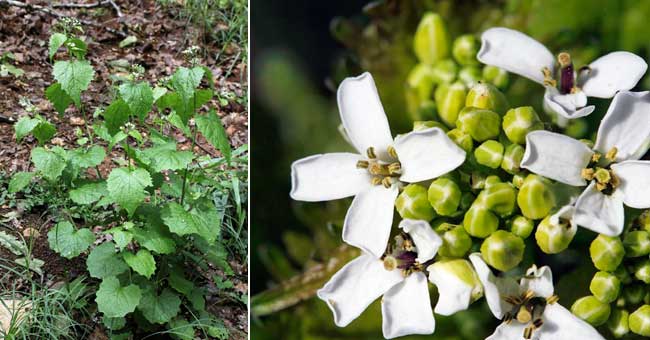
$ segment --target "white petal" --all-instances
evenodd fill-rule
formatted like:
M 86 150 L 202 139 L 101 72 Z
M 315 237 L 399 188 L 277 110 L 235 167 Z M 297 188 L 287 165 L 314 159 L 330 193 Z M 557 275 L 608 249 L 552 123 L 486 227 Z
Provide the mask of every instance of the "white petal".
M 477 56 L 478 60 L 485 64 L 495 66 L 520 75 L 542 84 L 544 80 L 542 69 L 545 67 L 552 71 L 554 69 L 555 59 L 549 50 L 542 44 L 530 37 L 520 32 L 506 28 L 500 27 L 487 29 L 481 36 L 482 44 L 481 48 Z
M 473 300 L 473 297 L 477 298 L 481 296 L 482 292 L 482 288 L 474 270 L 469 262 L 463 259 L 458 259 L 454 260 L 448 260 L 438 261 L 427 267 L 429 274 L 429 281 L 436 285 L 439 293 L 439 298 L 434 310 L 436 314 L 447 315 L 451 315 L 459 311 L 466 310 Z
M 550 220 L 551 224 L 557 225 L 561 223 L 561 220 L 565 220 L 569 221 L 572 226 L 574 224 L 573 219 L 574 214 L 575 212 L 575 208 L 573 205 L 574 198 L 571 199 L 571 204 L 561 207 L 555 214 L 551 215 Z
M 420 263 L 424 263 L 429 260 L 434 258 L 443 242 L 441 238 L 432 228 L 428 222 L 420 220 L 403 219 L 398 226 L 410 235 L 417 249 L 418 257 L 416 260 Z
M 527 325 L 520 323 L 515 320 L 508 324 L 504 322 L 498 326 L 493 334 L 489 336 L 486 340 L 523 340 L 524 330 Z M 533 336 L 533 340 L 539 340 L 538 335 Z
M 534 131 L 527 134 L 526 139 L 526 149 L 521 162 L 521 167 L 525 168 L 535 173 L 569 185 L 578 186 L 582 186 L 586 184 L 581 175 L 581 171 L 587 166 L 593 153 L 585 144 L 570 137 L 547 131 Z
M 632 89 L 644 75 L 647 69 L 647 63 L 640 57 L 632 53 L 621 51 L 610 53 L 597 59 L 589 65 L 590 70 L 581 89 L 590 97 L 607 98 L 611 98 L 619 91 L 624 91 Z
M 642 209 L 650 208 L 650 161 L 627 161 L 612 165 L 612 169 L 617 177 L 620 179 L 620 185 L 616 190 L 621 190 L 623 202 L 628 206 L 633 208 Z
M 424 130 L 411 132 L 407 134 L 398 136 L 395 140 L 394 147 L 402 167 L 402 174 L 399 180 L 411 183 L 431 179 L 445 174 L 455 169 L 463 163 L 465 159 L 465 152 L 459 147 L 439 128 L 432 128 Z
M 624 210 L 623 203 L 620 191 L 616 190 L 610 195 L 606 195 L 597 190 L 593 181 L 584 191 L 577 200 L 575 208 L 574 222 L 583 227 L 608 236 L 617 236 L 622 232 L 624 224 Z
M 586 116 L 592 113 L 595 108 L 593 105 L 589 106 L 585 106 L 587 102 L 587 98 L 584 92 L 580 91 L 574 94 L 560 95 L 556 88 L 547 87 L 544 97 L 544 108 L 547 113 L 554 113 L 565 119 L 574 119 Z
M 631 92 L 623 91 L 615 95 L 600 125 L 594 149 L 603 153 L 610 151 L 614 147 L 618 148 L 616 161 L 639 159 L 647 151 L 650 140 L 650 92 Z
M 343 232 L 343 241 L 351 245 L 359 248 L 373 255 L 378 258 L 382 256 L 386 249 L 393 220 L 394 208 L 394 203 L 398 193 L 398 189 L 396 185 L 386 188 L 382 185 L 376 185 L 358 194 L 354 199 L 345 217 Z
M 557 302 L 546 306 L 543 316 L 544 323 L 540 330 L 534 332 L 533 340 L 535 336 L 539 336 L 539 340 L 581 340 L 585 339 L 592 340 L 604 340 L 605 338 L 598 333 L 591 325 L 574 315 L 568 310 Z
M 489 307 L 493 314 L 497 319 L 501 319 L 504 317 L 505 313 L 510 311 L 512 306 L 503 299 L 504 296 L 518 296 L 520 293 L 520 288 L 516 280 L 510 277 L 496 277 L 488 266 L 484 261 L 479 253 L 472 253 L 469 257 L 480 280 L 483 285 L 484 295 Z
M 348 137 L 354 146 L 360 153 L 365 155 L 368 147 L 374 147 L 376 153 L 379 158 L 384 159 L 388 159 L 387 148 L 392 142 L 392 138 L 389 125 L 378 92 L 371 74 L 366 72 L 357 77 L 351 78 L 346 78 L 340 85 L 338 89 L 337 96 L 338 104 L 342 122 Z
M 358 161 L 363 159 L 362 155 L 349 153 L 331 153 L 310 156 L 296 161 L 292 164 L 291 169 L 292 184 L 291 197 L 296 200 L 305 201 L 324 201 L 338 199 L 355 195 L 371 186 L 371 177 L 366 169 L 358 169 L 356 165 Z
M 526 272 L 526 276 L 521 279 L 520 284 L 522 291 L 526 291 L 530 290 L 534 292 L 536 296 L 540 296 L 546 298 L 554 294 L 554 288 L 551 269 L 547 266 L 545 266 L 538 268 L 534 265 Z
M 416 334 L 432 334 L 435 329 L 435 320 L 431 305 L 426 277 L 423 273 L 418 272 L 410 275 L 403 282 L 398 284 L 385 293 L 382 300 L 382 313 L 383 319 L 382 324 L 383 334 L 385 338 L 390 339 L 402 336 Z
M 317 292 L 317 296 L 328 304 L 334 315 L 335 324 L 340 327 L 345 327 L 356 318 L 375 300 L 404 279 L 399 270 L 386 271 L 382 261 L 369 254 L 364 254 L 351 261 L 342 268 Z

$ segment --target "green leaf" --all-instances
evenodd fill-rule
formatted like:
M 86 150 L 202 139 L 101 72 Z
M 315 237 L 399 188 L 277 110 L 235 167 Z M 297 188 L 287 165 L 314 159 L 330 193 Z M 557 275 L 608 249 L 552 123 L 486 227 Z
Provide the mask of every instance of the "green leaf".
M 46 88 L 45 94 L 46 98 L 51 102 L 56 110 L 60 114 L 58 115 L 63 115 L 68 106 L 73 103 L 72 99 L 62 88 L 60 83 L 55 83 Z
M 169 285 L 177 291 L 185 295 L 189 295 L 194 288 L 194 284 L 190 281 L 185 278 L 182 269 L 178 266 L 174 266 L 169 275 L 168 279 Z
M 120 48 L 124 48 L 137 42 L 137 37 L 132 35 L 130 35 L 121 41 L 118 45 Z
M 54 63 L 53 72 L 54 78 L 61 84 L 61 88 L 69 95 L 75 104 L 79 107 L 81 99 L 81 92 L 87 89 L 94 76 L 94 70 L 88 61 L 82 60 L 74 60 L 72 61 L 58 61 Z
M 130 269 L 127 265 L 116 252 L 115 245 L 113 242 L 106 242 L 93 249 L 89 254 L 86 262 L 89 274 L 95 278 L 104 278 L 120 274 Z
M 18 256 L 23 256 L 29 254 L 29 250 L 25 242 L 24 242 L 13 235 L 0 230 L 0 247 L 4 248 L 9 251 Z
M 66 34 L 60 33 L 54 33 L 50 36 L 49 43 L 49 58 L 52 59 L 53 57 L 57 52 L 60 47 L 66 42 L 67 38 Z
M 34 136 L 38 141 L 40 145 L 44 144 L 52 138 L 56 133 L 56 129 L 54 125 L 42 118 L 39 123 L 32 132 Z
M 48 233 L 48 240 L 50 248 L 68 259 L 74 258 L 88 249 L 88 248 L 95 240 L 94 234 L 88 228 L 83 228 L 76 230 L 74 226 L 69 221 L 64 221 L 56 224 Z
M 103 114 L 108 131 L 111 135 L 115 135 L 116 133 L 120 132 L 120 128 L 129 120 L 130 110 L 129 106 L 121 99 L 119 99 L 110 104 L 106 109 Z
M 172 77 L 171 82 L 173 88 L 178 94 L 182 102 L 188 103 L 193 99 L 196 88 L 200 85 L 201 80 L 204 74 L 204 70 L 200 67 L 196 67 L 189 69 L 184 67 L 180 67 L 174 74 Z
M 136 240 L 143 247 L 153 252 L 160 254 L 170 254 L 174 252 L 176 245 L 171 235 L 164 226 L 160 226 L 153 224 L 149 224 L 144 228 L 133 229 L 133 233 Z
M 149 112 L 151 111 L 154 100 L 154 96 L 152 88 L 145 82 L 141 82 L 137 84 L 128 82 L 130 83 L 125 83 L 119 86 L 119 91 L 122 98 L 127 104 L 132 114 L 139 117 L 140 119 L 144 120 Z
M 197 127 L 207 140 L 215 147 L 220 150 L 228 162 L 230 162 L 231 156 L 231 147 L 225 130 L 220 119 L 212 109 L 207 115 L 203 115 L 195 117 Z
M 219 218 L 215 210 L 205 209 L 201 210 L 194 208 L 188 212 L 179 204 L 171 201 L 163 210 L 162 215 L 162 219 L 172 232 L 178 235 L 198 234 L 210 243 L 215 242 L 221 226 L 211 223 Z
M 154 102 L 156 102 L 163 96 L 168 92 L 167 88 L 163 87 L 158 87 L 158 86 L 153 89 L 153 96 Z
M 135 212 L 135 210 L 144 200 L 146 196 L 145 188 L 152 185 L 151 177 L 146 170 L 138 168 L 133 169 L 127 168 L 115 168 L 109 175 L 107 181 L 107 187 L 111 198 L 123 208 L 131 215 Z
M 166 287 L 160 295 L 156 295 L 154 291 L 150 290 L 144 294 L 137 308 L 141 311 L 144 317 L 151 323 L 163 324 L 168 322 L 180 312 L 180 307 L 181 301 L 177 294 L 174 293 Z
M 48 150 L 42 147 L 35 147 L 31 153 L 31 159 L 35 166 L 36 170 L 42 174 L 44 178 L 53 181 L 60 177 L 66 166 L 66 160 L 58 154 L 50 150 Z
M 152 276 L 155 271 L 156 267 L 156 263 L 154 258 L 148 250 L 144 249 L 141 249 L 135 254 L 128 252 L 123 253 L 123 257 L 125 261 L 134 271 L 148 279 Z
M 87 51 L 87 44 L 82 40 L 78 38 L 72 37 L 66 41 L 66 46 L 72 55 L 73 54 L 76 58 L 81 59 L 85 58 Z
M 106 317 L 115 318 L 123 317 L 127 314 L 133 312 L 140 301 L 142 297 L 141 290 L 137 285 L 133 284 L 122 287 L 117 277 L 106 277 L 99 286 L 99 289 L 96 294 L 96 301 L 99 311 L 103 313 Z
M 16 172 L 12 177 L 9 183 L 8 189 L 9 193 L 15 193 L 20 191 L 24 189 L 31 181 L 35 174 L 31 172 Z
M 191 151 L 176 151 L 176 143 L 170 142 L 147 149 L 143 150 L 143 154 L 153 162 L 152 167 L 154 171 L 159 172 L 163 170 L 176 170 L 183 169 L 192 162 L 193 154 Z
M 106 186 L 106 184 L 103 180 L 102 182 L 88 183 L 81 186 L 75 189 L 69 190 L 69 196 L 72 201 L 78 204 L 85 205 L 91 204 L 98 201 L 102 197 L 107 195 L 108 193 Z
M 22 116 L 16 123 L 14 127 L 16 136 L 16 139 L 19 144 L 22 139 L 34 130 L 34 128 L 41 122 L 38 119 L 25 116 Z
M 195 331 L 193 326 L 185 319 L 181 317 L 174 319 L 169 322 L 169 327 L 168 331 L 171 332 L 172 336 L 177 339 L 184 340 L 193 340 L 195 336 Z
M 117 227 L 118 228 L 113 228 L 107 231 L 107 233 L 109 233 L 113 236 L 113 240 L 116 244 L 119 250 L 121 251 L 131 242 L 133 238 L 133 234 L 129 231 L 124 230 L 123 228 Z
M 97 166 L 101 164 L 106 157 L 106 153 L 103 147 L 95 145 L 88 149 L 80 148 L 76 149 L 71 152 L 70 161 L 75 165 L 81 168 L 89 168 Z

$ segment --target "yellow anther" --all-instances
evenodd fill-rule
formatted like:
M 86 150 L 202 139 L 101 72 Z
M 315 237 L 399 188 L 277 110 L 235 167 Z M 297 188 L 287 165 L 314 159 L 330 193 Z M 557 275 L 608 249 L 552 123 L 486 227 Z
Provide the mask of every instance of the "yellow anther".
M 393 162 L 395 163 L 391 163 L 388 167 L 388 170 L 391 175 L 398 174 L 400 173 L 401 169 L 401 164 L 398 162 Z
M 549 304 L 553 304 L 559 301 L 559 296 L 558 296 L 554 294 L 554 295 L 549 296 L 547 299 L 547 303 Z
M 617 155 L 617 151 L 618 151 L 616 147 L 613 147 L 606 153 L 605 158 L 610 161 L 614 161 L 615 160 Z
M 579 93 L 582 90 L 579 87 L 575 86 L 571 88 L 570 93 L 573 94 Z
M 390 156 L 395 159 L 398 159 L 398 156 L 396 151 L 394 147 L 392 146 L 388 146 L 387 151 Z
M 356 167 L 359 169 L 367 169 L 369 166 L 369 162 L 364 160 L 359 160 L 357 163 Z
M 391 174 L 387 165 L 383 165 L 375 162 L 371 163 L 370 164 L 368 170 L 372 175 L 383 176 L 387 176 Z
M 581 177 L 584 179 L 589 181 L 593 179 L 594 173 L 594 169 L 590 168 L 586 168 L 581 170 Z
M 547 67 L 542 68 L 542 70 L 544 76 L 544 80 L 543 82 L 545 86 L 549 86 L 556 87 L 557 83 L 553 76 L 551 70 Z
M 390 188 L 392 184 L 392 179 L 389 177 L 385 177 L 381 182 L 385 188 Z
M 378 185 L 382 183 L 382 178 L 380 177 L 373 177 L 371 181 L 371 184 L 374 185 Z
M 592 156 L 591 161 L 595 163 L 599 161 L 601 157 L 601 154 L 599 153 L 594 153 Z
M 617 188 L 620 184 L 620 180 L 614 173 L 610 171 L 611 179 L 609 184 L 614 188 Z
M 596 185 L 597 190 L 600 191 L 604 191 L 607 187 L 607 185 L 603 183 L 597 182 Z
M 396 269 L 398 265 L 397 261 L 394 257 L 389 255 L 390 256 L 386 256 L 383 260 L 383 263 L 384 267 L 387 271 L 391 271 Z
M 374 148 L 375 147 L 369 147 L 366 151 L 369 159 L 375 159 L 377 158 L 376 155 Z
M 414 251 L 415 249 L 415 248 L 411 240 L 404 240 L 402 244 L 402 249 L 406 251 Z
M 562 68 L 571 64 L 571 58 L 569 54 L 565 52 L 562 52 L 558 54 L 557 58 L 559 63 Z

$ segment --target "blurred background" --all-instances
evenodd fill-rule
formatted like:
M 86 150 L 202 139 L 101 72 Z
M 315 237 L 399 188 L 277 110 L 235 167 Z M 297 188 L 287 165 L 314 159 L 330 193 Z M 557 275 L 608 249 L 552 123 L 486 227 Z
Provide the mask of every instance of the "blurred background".
M 648 60 L 650 1 L 588 0 L 528 0 L 472 1 L 392 0 L 370 2 L 357 0 L 323 1 L 251 0 L 252 94 L 251 105 L 252 179 L 254 208 L 251 212 L 251 339 L 382 339 L 380 304 L 376 302 L 347 328 L 337 328 L 325 303 L 313 297 L 316 291 L 345 263 L 358 255 L 357 250 L 342 245 L 340 238 L 343 218 L 351 200 L 316 203 L 295 202 L 289 198 L 291 161 L 313 154 L 352 150 L 337 131 L 340 122 L 335 99 L 336 87 L 343 78 L 369 71 L 373 74 L 394 134 L 411 131 L 413 120 L 423 120 L 435 116 L 435 112 L 414 108 L 408 82 L 408 74 L 418 62 L 413 50 L 413 35 L 422 16 L 427 12 L 435 12 L 443 16 L 452 39 L 464 34 L 474 34 L 478 37 L 484 29 L 495 26 L 506 26 L 520 30 L 541 41 L 553 52 L 570 51 L 577 68 L 608 52 L 625 49 Z M 581 228 L 568 251 L 550 256 L 535 251 L 534 238 L 527 251 L 523 266 L 533 263 L 551 265 L 561 303 L 568 308 L 576 298 L 588 294 L 589 279 L 595 271 L 588 255 L 588 246 L 596 235 Z M 498 324 L 481 298 L 469 310 L 450 317 L 436 316 L 436 331 L 434 335 L 409 339 L 484 339 Z M 500 86 L 508 96 L 511 106 L 532 105 L 542 115 L 542 87 L 516 75 L 509 75 Z M 596 111 L 586 119 L 572 122 L 564 132 L 578 138 L 592 138 L 610 100 L 590 99 L 590 104 L 596 104 Z M 637 86 L 641 89 L 650 88 L 646 77 Z M 432 286 L 432 302 L 438 301 Z M 606 326 L 601 331 L 609 339 Z

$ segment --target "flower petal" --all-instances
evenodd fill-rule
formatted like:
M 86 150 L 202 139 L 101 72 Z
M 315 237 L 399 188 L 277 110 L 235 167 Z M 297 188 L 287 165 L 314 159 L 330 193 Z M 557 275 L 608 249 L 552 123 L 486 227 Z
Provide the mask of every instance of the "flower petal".
M 618 236 L 622 232 L 624 224 L 624 211 L 623 202 L 620 191 L 616 190 L 610 195 L 606 195 L 596 189 L 595 183 L 591 182 L 577 200 L 575 207 L 574 222 L 579 225 L 595 232 L 609 236 Z
M 424 130 L 411 132 L 407 134 L 398 136 L 395 140 L 394 146 L 401 164 L 402 172 L 400 180 L 412 183 L 431 179 L 445 174 L 455 169 L 463 163 L 465 159 L 465 152 L 459 147 L 439 128 L 432 128 Z
M 554 58 L 550 51 L 542 44 L 530 37 L 520 32 L 511 29 L 500 27 L 487 29 L 481 36 L 482 44 L 481 48 L 477 56 L 478 60 L 485 64 L 495 66 L 520 75 L 542 84 L 544 80 L 542 69 L 546 67 L 553 72 L 555 62 Z
M 298 160 L 293 163 L 291 167 L 292 189 L 290 194 L 293 199 L 303 201 L 325 201 L 343 198 L 355 195 L 371 186 L 371 177 L 366 169 L 358 169 L 356 165 L 358 161 L 363 159 L 362 155 L 349 153 L 330 153 L 315 155 Z
M 434 258 L 443 242 L 441 237 L 434 231 L 428 222 L 420 220 L 403 219 L 398 226 L 405 231 L 412 238 L 417 250 L 418 256 L 416 260 L 420 263 L 424 263 L 429 260 Z
M 480 253 L 472 253 L 469 257 L 480 280 L 483 285 L 484 295 L 489 307 L 493 314 L 497 319 L 501 319 L 504 317 L 505 313 L 510 311 L 512 306 L 501 297 L 506 296 L 517 296 L 520 292 L 520 286 L 513 277 L 498 277 L 493 274 L 491 270 L 481 257 Z
M 520 323 L 514 320 L 510 323 L 503 322 L 498 326 L 493 334 L 489 336 L 486 340 L 517 340 L 524 339 L 524 330 L 527 325 Z M 532 338 L 536 340 L 540 340 L 537 336 Z
M 364 254 L 349 262 L 342 268 L 317 292 L 317 296 L 328 304 L 334 315 L 335 324 L 340 327 L 345 327 L 356 318 L 375 300 L 394 286 L 403 280 L 401 272 L 396 270 L 392 271 L 385 270 L 382 261 L 369 254 Z
M 461 259 L 456 259 L 452 260 L 444 260 L 438 261 L 427 267 L 429 274 L 429 281 L 436 285 L 439 293 L 439 298 L 434 310 L 436 314 L 447 315 L 451 315 L 459 311 L 466 310 L 473 301 L 482 295 L 482 287 L 479 279 L 473 267 L 467 260 Z
M 370 188 L 358 194 L 354 199 L 347 213 L 345 218 L 342 238 L 344 242 L 361 249 L 373 255 L 378 258 L 382 256 L 386 249 L 393 220 L 394 208 L 394 203 L 398 193 L 398 189 L 396 185 L 386 188 L 380 185 L 370 187 Z
M 558 225 L 564 220 L 569 222 L 569 228 L 575 230 L 577 227 L 574 221 L 575 208 L 573 204 L 577 198 L 571 197 L 571 203 L 562 207 L 555 213 L 550 217 L 550 223 L 554 225 Z
M 590 70 L 582 86 L 582 90 L 590 97 L 607 98 L 611 98 L 619 91 L 626 91 L 632 89 L 644 75 L 647 69 L 647 63 L 640 57 L 634 54 L 623 51 L 618 51 L 607 54 L 597 59 L 589 65 Z
M 647 151 L 650 143 L 650 92 L 631 92 L 623 91 L 616 94 L 610 105 L 606 114 L 603 118 L 600 125 L 594 149 L 602 153 L 606 153 L 614 147 L 617 147 L 617 152 L 616 161 L 639 159 Z
M 526 137 L 526 149 L 521 162 L 521 167 L 525 168 L 535 173 L 569 185 L 578 186 L 582 186 L 586 184 L 581 175 L 581 171 L 587 166 L 593 153 L 585 144 L 570 137 L 547 131 L 531 131 Z
M 340 85 L 338 89 L 337 96 L 338 104 L 342 122 L 346 132 L 353 145 L 361 154 L 365 155 L 368 147 L 374 147 L 375 152 L 380 159 L 388 159 L 387 148 L 393 141 L 389 125 L 374 82 L 372 75 L 366 72 L 357 77 L 346 78 Z
M 612 169 L 620 181 L 620 186 L 615 190 L 619 190 L 623 193 L 622 197 L 624 204 L 632 208 L 643 209 L 650 208 L 650 177 L 650 161 L 626 161 L 624 162 L 612 165 Z
M 554 288 L 551 269 L 547 266 L 545 266 L 538 268 L 534 265 L 526 271 L 526 275 L 521 279 L 520 284 L 522 290 L 526 291 L 530 290 L 534 292 L 536 296 L 540 296 L 546 298 L 554 294 Z
M 421 271 L 410 275 L 402 282 L 396 285 L 384 294 L 382 301 L 382 313 L 383 319 L 382 324 L 383 334 L 385 338 L 390 339 L 402 336 L 416 334 L 432 334 L 435 329 L 435 320 L 431 305 L 426 277 Z
M 553 113 L 558 115 L 563 118 L 570 119 L 574 119 L 586 116 L 592 113 L 595 108 L 593 105 L 585 106 L 587 102 L 587 96 L 582 92 L 571 94 L 562 95 L 554 88 L 548 86 L 544 96 L 544 110 L 548 113 Z

